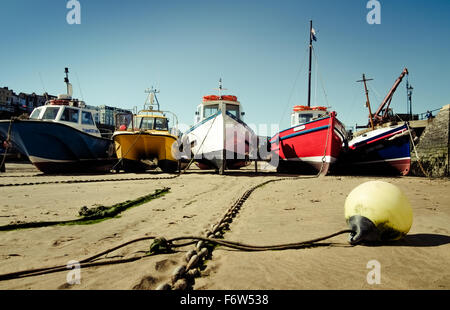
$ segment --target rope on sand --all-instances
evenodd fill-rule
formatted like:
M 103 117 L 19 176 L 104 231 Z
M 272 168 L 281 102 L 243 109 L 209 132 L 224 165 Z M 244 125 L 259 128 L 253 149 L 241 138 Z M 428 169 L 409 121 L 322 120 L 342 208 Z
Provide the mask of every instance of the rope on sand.
M 188 280 L 182 280 L 182 276 L 194 277 L 200 274 L 197 268 L 200 263 L 209 256 L 210 252 L 206 246 L 218 245 L 243 251 L 265 251 L 284 250 L 323 245 L 330 245 L 328 244 L 315 244 L 318 242 L 343 234 L 351 232 L 351 230 L 344 230 L 319 238 L 301 242 L 275 245 L 261 246 L 249 245 L 241 243 L 210 238 L 191 236 L 183 236 L 167 240 L 164 238 L 157 238 L 153 236 L 142 237 L 127 242 L 106 250 L 80 261 L 80 268 L 84 268 L 116 264 L 132 262 L 153 255 L 164 253 L 173 253 L 173 248 L 179 248 L 197 242 L 196 250 L 192 250 L 186 253 L 185 258 L 186 263 L 176 268 L 172 274 L 170 288 L 177 289 L 181 289 L 181 284 Z M 102 256 L 129 245 L 138 242 L 147 240 L 154 240 L 150 248 L 151 250 L 144 255 L 125 259 L 113 260 L 100 262 L 93 261 Z M 63 265 L 58 266 L 39 268 L 20 271 L 0 275 L 0 281 L 34 276 L 48 274 L 63 271 L 67 271 L 67 266 Z M 190 240 L 191 242 L 183 244 L 179 244 L 173 243 L 181 240 Z M 164 283 L 160 288 L 168 288 Z

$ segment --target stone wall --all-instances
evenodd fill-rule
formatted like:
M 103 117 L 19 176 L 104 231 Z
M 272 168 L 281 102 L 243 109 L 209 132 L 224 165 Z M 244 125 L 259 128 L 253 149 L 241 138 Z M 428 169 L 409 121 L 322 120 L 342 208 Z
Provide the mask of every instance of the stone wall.
M 421 136 L 419 141 L 416 145 L 416 149 L 423 168 L 430 177 L 449 177 L 449 150 L 450 114 L 450 105 L 445 105 L 439 112 L 437 116 L 430 120 L 425 130 Z M 425 176 L 420 167 L 418 159 L 415 154 L 414 149 L 411 150 L 411 168 L 410 175 Z

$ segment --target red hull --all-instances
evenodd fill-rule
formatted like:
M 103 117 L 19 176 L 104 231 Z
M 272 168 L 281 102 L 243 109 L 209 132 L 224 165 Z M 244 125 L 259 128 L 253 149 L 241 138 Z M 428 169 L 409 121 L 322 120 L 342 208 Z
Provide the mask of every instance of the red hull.
M 336 117 L 336 113 L 332 112 L 330 115 L 316 120 L 281 131 L 270 140 L 272 152 L 279 157 L 281 166 L 287 163 L 296 163 L 305 167 L 305 171 L 309 167 L 315 172 L 319 171 L 323 174 L 327 174 L 330 166 L 335 162 L 341 151 L 346 138 L 345 128 Z

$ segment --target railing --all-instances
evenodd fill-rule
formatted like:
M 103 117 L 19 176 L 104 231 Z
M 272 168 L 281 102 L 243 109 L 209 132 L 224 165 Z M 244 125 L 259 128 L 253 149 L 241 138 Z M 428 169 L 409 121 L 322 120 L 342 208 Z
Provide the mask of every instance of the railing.
M 99 128 L 100 133 L 103 138 L 111 139 L 113 134 L 113 131 L 108 129 Z
M 419 120 L 424 120 L 429 118 L 427 116 L 428 112 L 430 112 L 432 117 L 434 117 L 437 115 L 433 115 L 433 112 L 439 111 L 442 109 L 440 108 L 432 110 L 422 113 L 418 114 L 419 116 Z

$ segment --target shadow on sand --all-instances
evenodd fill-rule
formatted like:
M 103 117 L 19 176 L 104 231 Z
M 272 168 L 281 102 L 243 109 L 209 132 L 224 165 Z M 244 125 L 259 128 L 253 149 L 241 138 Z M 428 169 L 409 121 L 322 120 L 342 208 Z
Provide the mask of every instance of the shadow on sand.
M 399 240 L 386 242 L 376 242 L 364 243 L 364 245 L 369 246 L 395 246 L 418 247 L 435 247 L 445 245 L 450 243 L 450 236 L 437 234 L 431 234 L 424 233 L 420 234 L 414 234 L 405 236 L 404 238 Z
M 437 234 L 428 234 L 424 233 L 422 234 L 418 234 L 408 235 L 404 238 L 395 242 L 392 242 L 392 245 L 402 246 L 421 247 L 433 247 L 438 246 L 445 245 L 450 243 L 450 236 Z

